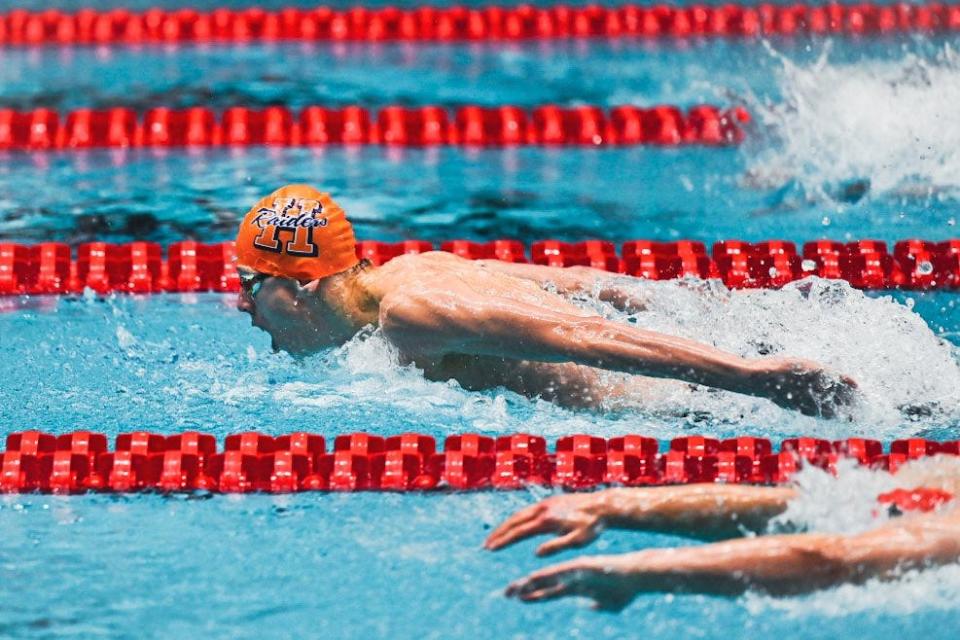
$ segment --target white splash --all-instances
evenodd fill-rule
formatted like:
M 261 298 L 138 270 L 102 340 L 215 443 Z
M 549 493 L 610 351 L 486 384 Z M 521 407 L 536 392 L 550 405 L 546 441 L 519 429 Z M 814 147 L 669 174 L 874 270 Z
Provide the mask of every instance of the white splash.
M 892 581 L 872 580 L 863 585 L 845 585 L 802 597 L 786 598 L 773 598 L 756 594 L 750 594 L 744 597 L 744 604 L 752 614 L 780 615 L 795 619 L 806 619 L 811 616 L 838 617 L 852 616 L 864 612 L 883 612 L 889 614 L 907 615 L 920 611 L 954 609 L 960 597 L 960 565 L 947 565 L 940 568 L 909 572 Z
M 278 386 L 273 394 L 274 402 L 306 407 L 357 406 L 376 407 L 375 411 L 418 413 L 430 421 L 439 421 L 453 431 L 468 429 L 489 432 L 515 432 L 519 429 L 545 435 L 557 435 L 596 430 L 598 418 L 590 414 L 572 413 L 545 401 L 527 400 L 501 389 L 481 394 L 464 390 L 456 381 L 436 382 L 427 380 L 419 369 L 411 365 L 401 365 L 396 351 L 379 332 L 363 332 L 322 361 L 327 372 L 322 381 L 291 381 Z M 636 418 L 628 422 L 636 430 Z M 630 432 L 625 425 L 622 432 Z
M 960 565 L 953 564 L 933 569 L 907 572 L 891 581 L 872 580 L 862 585 L 849 584 L 799 597 L 782 598 L 751 592 L 742 597 L 743 604 L 753 615 L 773 613 L 791 618 L 804 619 L 812 615 L 839 617 L 878 611 L 901 614 L 909 614 L 923 610 L 953 609 L 960 595 Z M 895 477 L 887 473 L 867 470 L 849 463 L 842 463 L 837 477 L 814 468 L 804 469 L 794 478 L 801 492 L 774 524 L 790 522 L 811 531 L 847 534 L 854 534 L 875 527 L 885 516 L 874 516 L 877 495 L 895 487 Z
M 777 186 L 796 178 L 811 195 L 824 192 L 854 181 L 868 181 L 872 194 L 960 195 L 960 124 L 954 114 L 960 98 L 960 58 L 949 45 L 930 58 L 907 52 L 901 59 L 881 61 L 861 60 L 853 64 L 830 63 L 827 50 L 816 63 L 799 65 L 775 53 L 781 63 L 779 83 L 783 95 L 775 101 L 751 105 L 759 127 L 765 129 L 759 137 L 764 148 L 749 150 L 749 180 L 765 186 Z
M 854 418 L 874 437 L 897 437 L 904 422 L 921 417 L 957 417 L 960 404 L 960 368 L 955 347 L 935 335 L 922 318 L 889 297 L 871 298 L 841 282 L 813 278 L 778 289 L 731 292 L 717 283 L 628 281 L 647 299 L 647 309 L 633 317 L 640 327 L 700 340 L 745 357 L 775 355 L 813 359 L 856 380 L 862 400 L 855 409 Z M 670 385 L 658 398 L 648 395 L 644 399 L 648 406 L 665 411 L 705 412 L 734 421 L 746 417 L 754 424 L 769 424 L 773 433 L 800 432 L 830 436 L 836 431 L 829 423 L 789 414 L 764 401 L 732 394 Z
M 792 479 L 799 490 L 797 497 L 791 501 L 786 511 L 775 519 L 772 524 L 773 531 L 791 525 L 812 531 L 845 534 L 855 534 L 875 527 L 879 522 L 877 512 L 877 496 L 898 486 L 894 476 L 886 472 L 865 468 L 848 459 L 838 461 L 838 472 L 836 476 L 814 466 L 806 466 Z M 841 510 L 836 507 L 843 504 Z

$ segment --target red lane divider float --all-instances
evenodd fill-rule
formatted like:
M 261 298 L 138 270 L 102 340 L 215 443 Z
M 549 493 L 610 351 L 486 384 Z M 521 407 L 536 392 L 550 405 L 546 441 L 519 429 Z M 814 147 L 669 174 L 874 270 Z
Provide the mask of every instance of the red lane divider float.
M 53 493 L 210 490 L 224 493 L 369 490 L 396 491 L 516 489 L 531 485 L 584 489 L 605 485 L 636 486 L 704 482 L 781 484 L 805 464 L 834 472 L 841 457 L 893 473 L 908 460 L 939 454 L 960 455 L 960 441 L 939 442 L 916 438 L 893 441 L 885 452 L 880 441 L 856 438 L 834 441 L 812 438 L 783 439 L 777 452 L 769 439 L 754 437 L 720 439 L 698 436 L 677 437 L 662 451 L 656 439 L 632 434 L 608 439 L 583 433 L 559 438 L 550 452 L 543 437 L 523 433 L 493 437 L 476 434 L 448 435 L 440 452 L 433 437 L 414 433 L 390 436 L 356 433 L 335 436 L 331 451 L 321 435 L 303 432 L 274 436 L 252 431 L 228 436 L 219 451 L 214 436 L 196 432 L 166 435 L 140 431 L 118 435 L 111 451 L 103 434 L 80 431 L 58 435 L 29 431 L 8 434 L 0 462 L 0 492 L 15 493 L 38 491 Z
M 647 108 L 625 105 L 604 109 L 594 106 L 563 107 L 546 105 L 528 109 L 512 106 L 469 106 L 457 108 L 385 106 L 375 113 L 359 106 L 336 108 L 309 106 L 298 113 L 278 106 L 261 109 L 231 107 L 218 114 L 204 106 L 183 109 L 153 108 L 140 115 L 128 108 L 80 109 L 62 115 L 45 107 L 27 111 L 0 108 L 0 150 L 25 150 L 78 149 L 102 147 L 191 147 L 267 145 L 278 146 L 366 145 L 411 146 L 460 145 L 469 146 L 546 145 L 575 145 L 596 146 L 649 144 L 667 146 L 696 144 L 713 146 L 737 144 L 744 139 L 741 125 L 751 120 L 747 111 L 741 107 L 725 110 L 709 105 L 697 105 L 685 111 L 669 104 Z
M 960 30 L 960 5 L 935 3 L 917 4 L 798 4 L 780 6 L 766 3 L 753 6 L 726 4 L 719 6 L 696 5 L 685 7 L 668 5 L 604 7 L 595 5 L 538 7 L 528 6 L 471 8 L 467 7 L 367 8 L 360 6 L 340 10 L 331 8 L 266 10 L 258 8 L 208 11 L 151 9 L 141 13 L 122 9 L 100 11 L 85 9 L 70 14 L 53 9 L 37 12 L 16 9 L 0 15 L 0 45 L 83 44 L 120 44 L 279 41 L 463 41 L 631 37 L 660 38 L 719 37 L 755 37 L 775 35 L 826 34 L 863 35 L 914 32 L 946 32 Z
M 743 242 L 725 241 L 714 243 L 711 258 L 703 242 L 634 240 L 622 243 L 619 254 L 613 242 L 594 240 L 572 243 L 550 240 L 531 243 L 529 250 L 517 240 L 497 240 L 484 243 L 456 240 L 441 243 L 439 249 L 470 259 L 495 259 L 560 267 L 584 266 L 647 279 L 664 280 L 691 277 L 722 280 L 729 288 L 775 288 L 808 276 L 845 280 L 858 289 L 960 290 L 960 239 L 935 242 L 913 239 L 895 242 L 892 254 L 884 241 L 864 240 L 845 243 L 823 240 L 805 243 L 800 249 L 790 241 Z M 99 242 L 80 244 L 74 253 L 69 245 L 60 243 L 22 244 L 0 242 L 0 295 L 47 294 L 78 294 L 88 289 L 95 293 L 232 292 L 239 291 L 234 242 L 208 244 L 185 240 L 168 246 L 165 261 L 159 244 L 147 242 L 116 244 Z M 433 243 L 416 239 L 395 243 L 359 241 L 356 255 L 378 265 L 405 254 L 416 254 L 438 249 Z

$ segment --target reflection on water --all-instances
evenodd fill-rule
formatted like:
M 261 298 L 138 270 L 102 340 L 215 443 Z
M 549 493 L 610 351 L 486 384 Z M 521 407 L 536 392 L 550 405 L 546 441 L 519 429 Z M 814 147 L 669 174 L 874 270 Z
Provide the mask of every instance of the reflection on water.
M 457 237 L 484 240 L 511 237 L 523 240 L 603 238 L 618 241 L 638 238 L 699 239 L 711 243 L 721 238 L 806 240 L 824 236 L 838 239 L 872 237 L 892 240 L 915 236 L 935 240 L 956 236 L 954 201 L 946 196 L 905 200 L 871 195 L 853 204 L 842 202 L 829 205 L 794 187 L 767 186 L 757 190 L 740 189 L 745 163 L 738 149 L 664 149 L 644 148 L 574 149 L 530 148 L 502 149 L 400 149 L 332 147 L 296 148 L 145 149 L 44 154 L 0 153 L 0 239 L 27 241 L 151 240 L 166 243 L 185 238 L 220 240 L 234 237 L 237 221 L 252 203 L 284 182 L 308 182 L 329 190 L 356 223 L 359 238 L 395 241 L 412 237 L 438 241 Z
M 330 190 L 349 213 L 360 237 L 396 240 L 411 237 L 438 240 L 454 237 L 539 239 L 546 238 L 622 237 L 628 233 L 675 237 L 684 233 L 676 227 L 692 225 L 707 205 L 734 210 L 739 195 L 730 188 L 732 179 L 692 180 L 692 176 L 724 166 L 737 153 L 733 149 L 657 151 L 646 149 L 410 149 L 338 146 L 327 148 L 232 148 L 177 150 L 149 149 L 48 154 L 10 154 L 0 157 L 0 185 L 7 185 L 0 200 L 0 237 L 29 241 L 56 239 L 66 241 L 143 239 L 170 242 L 186 237 L 210 240 L 233 238 L 239 218 L 249 205 L 284 182 L 308 182 Z M 676 219 L 658 217 L 669 210 Z
M 372 108 L 390 104 L 438 104 L 448 106 L 475 104 L 645 104 L 674 103 L 686 105 L 717 100 L 717 87 L 742 93 L 753 81 L 745 71 L 772 64 L 754 44 L 736 40 L 681 42 L 638 39 L 608 40 L 601 39 L 512 42 L 415 43 L 307 42 L 229 45 L 58 48 L 54 47 L 0 49 L 0 97 L 6 105 L 21 108 L 43 106 L 62 110 L 123 105 L 142 110 L 160 104 L 172 107 L 203 106 L 218 109 L 236 105 L 253 106 L 281 104 L 295 110 L 313 104 L 331 106 L 359 103 Z M 100 81 L 105 73 L 110 75 L 111 83 Z M 753 78 L 772 78 L 770 73 Z

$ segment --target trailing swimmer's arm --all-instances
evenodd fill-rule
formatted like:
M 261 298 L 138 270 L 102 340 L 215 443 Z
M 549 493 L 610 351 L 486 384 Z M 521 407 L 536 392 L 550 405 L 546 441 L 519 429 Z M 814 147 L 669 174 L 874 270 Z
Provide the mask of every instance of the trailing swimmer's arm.
M 482 268 L 527 280 L 533 281 L 542 286 L 552 286 L 559 294 L 576 294 L 580 293 L 594 295 L 600 300 L 608 303 L 618 310 L 628 313 L 636 313 L 645 309 L 647 298 L 636 284 L 636 280 L 632 283 L 625 277 L 602 270 L 584 266 L 567 267 L 563 268 L 520 263 L 513 263 L 497 260 L 479 260 L 475 263 Z
M 486 294 L 452 282 L 448 288 L 426 292 L 394 292 L 381 299 L 379 323 L 387 337 L 406 353 L 430 356 L 453 354 L 478 355 L 545 362 L 571 362 L 592 367 L 654 377 L 673 378 L 765 398 L 810 415 L 833 415 L 837 407 L 851 403 L 855 383 L 847 378 L 836 378 L 815 363 L 794 359 L 745 359 L 685 338 L 658 333 L 595 316 L 575 315 L 549 306 Z
M 787 487 L 758 487 L 734 485 L 694 484 L 671 487 L 639 488 L 617 488 L 591 493 L 575 493 L 552 496 L 517 512 L 492 532 L 485 542 L 486 549 L 497 550 L 538 534 L 557 533 L 557 537 L 542 544 L 537 550 L 537 555 L 547 555 L 572 547 L 581 547 L 593 541 L 604 528 L 642 529 L 680 532 L 697 537 L 711 539 L 743 535 L 744 530 L 761 531 L 771 519 L 784 511 L 789 500 L 795 496 L 795 490 Z
M 871 578 L 891 578 L 898 571 L 952 563 L 960 559 L 960 513 L 930 515 L 888 524 L 868 532 L 856 535 L 804 534 L 769 536 L 672 549 L 654 549 L 618 556 L 584 557 L 537 571 L 509 586 L 506 594 L 527 601 L 540 601 L 571 595 L 593 598 L 597 607 L 615 609 L 625 607 L 638 593 L 673 591 L 727 594 L 755 588 L 776 594 L 801 593 L 846 582 L 862 582 Z

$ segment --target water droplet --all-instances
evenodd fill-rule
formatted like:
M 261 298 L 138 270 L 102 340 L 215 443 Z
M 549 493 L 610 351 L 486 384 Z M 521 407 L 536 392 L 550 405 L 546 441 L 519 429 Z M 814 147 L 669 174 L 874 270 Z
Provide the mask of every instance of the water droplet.
M 816 262 L 811 259 L 804 259 L 801 263 L 801 267 L 803 271 L 812 272 L 816 270 Z
M 929 261 L 925 260 L 918 263 L 917 270 L 920 275 L 930 275 L 933 271 L 933 264 Z

